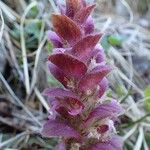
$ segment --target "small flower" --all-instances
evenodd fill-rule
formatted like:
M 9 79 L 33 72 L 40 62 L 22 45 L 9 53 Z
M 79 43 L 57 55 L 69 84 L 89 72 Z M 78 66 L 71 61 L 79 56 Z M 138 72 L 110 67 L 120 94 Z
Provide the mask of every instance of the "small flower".
M 56 146 L 56 150 L 77 150 L 81 149 L 88 150 L 122 150 L 122 143 L 120 138 L 115 135 L 117 134 L 114 123 L 123 110 L 116 100 L 109 101 L 105 100 L 105 93 L 108 88 L 108 81 L 106 76 L 111 72 L 112 67 L 106 64 L 104 52 L 98 42 L 101 38 L 103 34 L 94 32 L 94 23 L 90 13 L 95 9 L 95 5 L 87 5 L 84 0 L 66 0 L 66 6 L 57 0 L 57 4 L 60 9 L 61 14 L 56 14 L 52 15 L 53 31 L 48 31 L 48 39 L 54 45 L 53 53 L 48 58 L 48 65 L 50 73 L 62 84 L 61 88 L 56 87 L 44 89 L 43 95 L 47 97 L 50 107 L 50 111 L 51 113 L 48 120 L 44 125 L 42 131 L 42 135 L 46 137 L 61 137 L 60 143 Z
M 60 143 L 56 146 L 56 150 L 66 150 L 66 148 L 65 143 L 62 142 Z
M 93 146 L 90 146 L 88 150 L 122 150 L 123 149 L 122 146 L 122 141 L 120 137 L 115 136 L 114 135 L 111 139 L 104 142 L 100 142 L 92 145 Z
M 48 39 L 51 43 L 52 41 L 52 43 L 55 48 L 61 48 L 63 45 L 61 38 L 54 32 L 53 31 L 49 31 L 48 34 Z

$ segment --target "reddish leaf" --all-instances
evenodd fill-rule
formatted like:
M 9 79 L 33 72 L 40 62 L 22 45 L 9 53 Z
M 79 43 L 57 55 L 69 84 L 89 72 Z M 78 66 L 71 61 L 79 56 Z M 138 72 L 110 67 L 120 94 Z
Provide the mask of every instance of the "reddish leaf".
M 73 47 L 72 52 L 74 54 L 77 56 L 81 56 L 83 53 L 83 55 L 87 53 L 94 48 L 102 35 L 100 34 L 96 34 L 94 35 L 89 35 L 84 38 L 81 40 Z
M 52 20 L 54 28 L 54 29 L 58 35 L 64 39 L 65 40 L 72 44 L 73 43 L 74 43 L 80 39 L 82 35 L 80 30 L 78 26 L 68 17 L 64 15 L 54 15 L 52 16 Z
M 69 17 L 73 17 L 75 14 L 79 9 L 81 7 L 80 0 L 66 0 L 66 15 Z
M 79 138 L 80 136 L 80 135 L 76 130 L 71 127 L 66 123 L 56 120 L 49 120 L 44 124 L 43 128 L 42 133 L 43 136 L 47 137 L 58 136 L 62 136 L 68 138 L 68 137 L 71 138 L 69 137 Z
M 50 61 L 63 71 L 66 74 L 74 77 L 78 77 L 76 78 L 80 77 L 86 73 L 87 69 L 86 65 L 82 62 L 75 58 L 69 55 L 61 53 L 57 53 L 59 54 L 56 54 L 49 56 L 49 61 Z
M 67 87 L 68 81 L 71 79 L 69 78 L 65 75 L 61 69 L 60 69 L 55 65 L 51 63 L 49 63 L 48 66 L 51 74 L 61 83 L 66 87 Z
M 53 97 L 51 98 L 58 97 L 60 98 L 65 97 L 70 97 L 78 99 L 79 97 L 74 93 L 72 91 L 66 90 L 63 88 L 48 88 L 44 90 L 43 93 L 44 96 Z
M 122 108 L 116 100 L 112 100 L 111 102 L 106 102 L 108 103 L 101 104 L 97 107 L 91 111 L 87 119 L 86 118 L 86 123 L 88 126 L 89 122 L 91 124 L 93 120 L 96 120 L 94 119 L 98 120 L 106 118 L 108 118 L 112 119 L 116 117 L 122 113 L 123 111 L 123 109 Z
M 92 12 L 96 5 L 90 5 L 92 6 L 88 6 L 81 9 L 77 12 L 74 18 L 74 20 L 78 23 L 82 24 L 86 21 L 90 14 Z
M 105 65 L 102 66 L 99 66 L 95 68 L 89 73 L 84 76 L 81 80 L 78 85 L 80 91 L 85 92 L 88 90 L 90 90 L 97 86 L 100 81 L 113 69 L 109 66 Z

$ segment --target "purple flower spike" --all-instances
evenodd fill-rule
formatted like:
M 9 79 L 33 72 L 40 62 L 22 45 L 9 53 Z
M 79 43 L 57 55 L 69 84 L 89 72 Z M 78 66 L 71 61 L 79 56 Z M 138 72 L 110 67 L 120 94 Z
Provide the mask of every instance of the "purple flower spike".
M 61 14 L 56 14 L 52 15 L 52 22 L 54 31 L 48 31 L 48 40 L 51 41 L 54 47 L 53 52 L 48 58 L 48 65 L 50 73 L 62 84 L 62 87 L 52 87 L 44 90 L 43 95 L 47 97 L 51 113 L 49 116 L 49 120 L 43 125 L 42 135 L 46 137 L 60 137 L 60 143 L 56 146 L 56 150 L 123 150 L 122 145 L 123 145 L 120 137 L 116 136 L 117 132 L 115 127 L 115 123 L 118 119 L 118 117 L 123 111 L 119 103 L 115 100 L 107 100 L 105 94 L 108 88 L 108 83 L 107 76 L 113 68 L 105 63 L 106 60 L 104 52 L 99 43 L 98 43 L 102 35 L 101 33 L 95 33 L 94 24 L 91 14 L 95 7 L 95 4 L 91 5 L 86 4 L 85 0 L 66 0 L 66 6 L 61 4 L 61 0 L 56 0 L 58 6 L 60 10 Z

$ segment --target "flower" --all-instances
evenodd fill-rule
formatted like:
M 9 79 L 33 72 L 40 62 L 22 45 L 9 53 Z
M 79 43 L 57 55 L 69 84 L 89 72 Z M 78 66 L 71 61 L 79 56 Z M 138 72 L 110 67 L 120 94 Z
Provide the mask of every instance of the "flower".
M 103 34 L 94 32 L 94 23 L 90 13 L 95 9 L 95 5 L 87 5 L 84 0 L 66 0 L 66 7 L 57 0 L 57 4 L 60 9 L 60 14 L 52 14 L 53 31 L 48 31 L 48 39 L 54 45 L 53 53 L 48 58 L 48 66 L 51 73 L 62 85 L 64 87 L 58 88 L 59 87 L 48 88 L 44 90 L 43 95 L 47 97 L 52 112 L 47 122 L 43 126 L 42 135 L 46 137 L 61 137 L 61 142 L 56 147 L 57 150 L 75 150 L 79 149 L 90 150 L 97 150 L 101 149 L 106 150 L 122 150 L 122 145 L 121 138 L 115 135 L 117 134 L 114 123 L 122 112 L 122 108 L 116 100 L 110 100 L 112 101 L 105 100 L 104 94 L 108 88 L 107 74 L 112 70 L 112 67 L 106 64 L 104 52 L 98 42 L 101 38 Z

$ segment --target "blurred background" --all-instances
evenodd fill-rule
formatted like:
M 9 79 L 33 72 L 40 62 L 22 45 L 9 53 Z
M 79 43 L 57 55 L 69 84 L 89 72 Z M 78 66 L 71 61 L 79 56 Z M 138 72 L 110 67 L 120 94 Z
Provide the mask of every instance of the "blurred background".
M 51 0 L 0 0 L 0 150 L 53 150 L 58 140 L 59 139 L 52 138 L 46 139 L 41 137 L 40 133 L 41 127 L 48 114 L 49 107 L 46 100 L 41 94 L 44 88 L 51 86 L 59 86 L 59 83 L 49 74 L 46 62 L 48 55 L 50 55 L 52 51 L 52 44 L 47 41 L 47 31 L 53 28 L 52 27 L 50 16 L 53 12 L 57 13 L 58 11 L 55 1 Z M 88 0 L 88 3 L 96 2 L 97 6 L 93 14 L 96 30 L 104 33 L 104 35 L 100 42 L 105 52 L 108 63 L 116 67 L 109 76 L 110 88 L 107 92 L 107 96 L 117 99 L 121 104 L 125 111 L 124 115 L 120 117 L 120 122 L 118 126 L 118 133 L 123 137 L 124 143 L 124 150 L 150 150 L 150 0 Z

